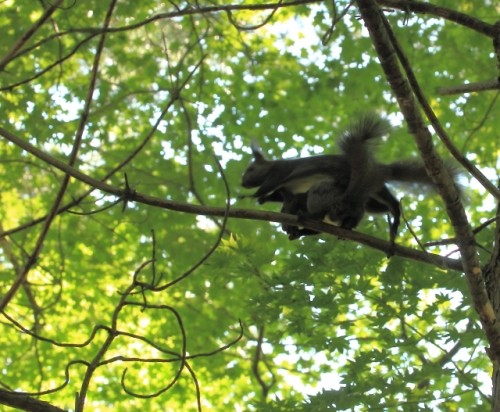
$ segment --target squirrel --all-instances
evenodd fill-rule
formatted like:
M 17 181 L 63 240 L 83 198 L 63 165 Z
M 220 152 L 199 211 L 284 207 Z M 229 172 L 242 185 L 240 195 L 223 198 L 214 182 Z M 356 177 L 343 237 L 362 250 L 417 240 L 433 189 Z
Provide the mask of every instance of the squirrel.
M 421 162 L 417 160 L 403 160 L 384 165 L 376 161 L 374 155 L 376 143 L 390 131 L 388 123 L 372 113 L 361 116 L 341 134 L 339 141 L 340 154 L 332 155 L 322 155 L 286 160 L 267 160 L 256 145 L 252 144 L 253 161 L 243 173 L 242 186 L 246 188 L 258 188 L 256 192 L 250 196 L 256 198 L 260 204 L 270 201 L 283 202 L 282 212 L 296 215 L 300 218 L 327 219 L 343 228 L 352 229 L 359 224 L 365 213 L 388 213 L 393 216 L 390 228 L 390 241 L 393 246 L 400 223 L 401 212 L 399 202 L 386 185 L 390 182 L 400 182 L 433 187 L 433 183 Z M 291 240 L 304 236 L 319 233 L 312 230 L 284 224 L 283 228 Z M 444 164 L 455 179 L 457 173 L 452 165 Z

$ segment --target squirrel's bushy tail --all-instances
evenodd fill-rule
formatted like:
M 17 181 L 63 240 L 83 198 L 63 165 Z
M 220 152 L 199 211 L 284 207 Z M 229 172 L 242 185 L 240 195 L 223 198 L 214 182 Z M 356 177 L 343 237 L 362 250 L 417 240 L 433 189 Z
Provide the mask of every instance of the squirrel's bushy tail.
M 422 162 L 418 160 L 404 160 L 400 161 L 394 162 L 389 165 L 387 165 L 389 169 L 389 173 L 388 180 L 392 181 L 408 183 L 418 183 L 423 184 L 432 185 L 433 183 L 431 179 L 427 173 L 424 166 Z
M 349 196 L 357 196 L 369 190 L 371 186 L 380 186 L 375 182 L 380 179 L 383 183 L 384 176 L 373 176 L 377 163 L 374 158 L 375 146 L 380 138 L 388 133 L 390 129 L 389 123 L 374 113 L 367 113 L 356 120 L 341 136 L 339 140 L 339 148 L 349 162 L 350 172 L 349 183 L 347 188 L 345 194 Z
M 384 119 L 373 113 L 367 113 L 351 124 L 342 134 L 339 141 L 339 147 L 341 151 L 351 159 L 355 158 L 361 150 L 362 152 L 365 145 L 371 145 L 377 143 L 376 140 L 389 133 L 390 129 L 389 123 Z
M 387 169 L 387 180 L 390 181 L 411 184 L 422 184 L 434 187 L 434 183 L 426 171 L 422 162 L 418 160 L 404 160 L 391 163 L 390 165 L 386 165 Z M 445 160 L 444 165 L 451 176 L 460 193 L 464 190 L 458 182 L 461 172 L 454 163 Z

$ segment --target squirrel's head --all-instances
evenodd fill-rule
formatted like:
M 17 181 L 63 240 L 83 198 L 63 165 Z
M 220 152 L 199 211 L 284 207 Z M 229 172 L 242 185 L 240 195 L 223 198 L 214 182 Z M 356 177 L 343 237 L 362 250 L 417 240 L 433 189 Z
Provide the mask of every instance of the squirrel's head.
M 253 162 L 249 165 L 243 174 L 242 179 L 242 186 L 246 188 L 251 188 L 260 186 L 264 182 L 268 175 L 272 162 L 266 160 L 261 150 L 255 141 L 252 141 L 251 147 L 254 158 Z

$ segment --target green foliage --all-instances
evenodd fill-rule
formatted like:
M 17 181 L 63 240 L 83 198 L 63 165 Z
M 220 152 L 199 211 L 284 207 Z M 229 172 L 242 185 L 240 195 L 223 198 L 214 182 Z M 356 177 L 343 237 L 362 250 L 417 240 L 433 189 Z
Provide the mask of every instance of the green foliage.
M 0 355 L 4 366 L 0 375 L 1 387 L 36 394 L 62 387 L 40 398 L 61 408 L 75 409 L 75 393 L 87 396 L 85 410 L 116 411 L 151 410 L 325 411 L 329 410 L 458 411 L 486 410 L 491 390 L 484 382 L 491 373 L 480 324 L 472 310 L 464 275 L 395 257 L 389 260 L 368 247 L 326 235 L 290 242 L 275 223 L 230 219 L 219 243 L 222 220 L 135 203 L 126 203 L 71 178 L 61 204 L 66 207 L 57 214 L 43 240 L 40 255 L 1 316 Z M 270 158 L 335 151 L 335 138 L 357 113 L 373 109 L 395 120 L 398 109 L 354 5 L 336 25 L 329 41 L 321 44 L 332 23 L 333 5 L 321 2 L 263 10 L 251 7 L 265 2 L 232 2 L 241 9 L 223 12 L 225 2 L 155 2 L 117 2 L 99 63 L 96 85 L 76 163 L 78 170 L 119 186 L 180 203 L 225 207 L 227 182 L 232 206 L 258 209 L 253 200 L 241 199 L 240 177 L 250 159 L 249 142 L 256 137 Z M 0 73 L 1 126 L 57 158 L 67 161 L 79 126 L 108 2 L 94 0 L 64 3 L 16 53 Z M 440 96 L 436 88 L 493 78 L 496 74 L 490 39 L 456 23 L 426 15 L 411 15 L 405 25 L 403 11 L 387 14 L 434 110 L 459 148 L 492 178 L 496 177 L 499 119 L 487 114 L 497 98 L 493 93 Z M 30 261 L 63 180 L 63 173 L 1 138 L 0 143 L 0 234 L 0 281 L 0 297 L 5 295 Z M 454 236 L 439 196 L 404 195 L 404 215 L 422 243 Z M 41 1 L 4 1 L 0 6 L 0 60 L 42 15 Z M 379 150 L 383 161 L 418 155 L 414 143 L 402 125 Z M 466 192 L 470 221 L 474 227 L 494 215 L 491 199 L 474 186 Z M 468 2 L 457 1 L 448 6 L 493 23 L 495 8 L 490 1 L 467 10 Z M 383 217 L 366 217 L 358 230 L 385 239 L 389 233 Z M 478 235 L 484 261 L 488 258 L 493 229 L 487 228 Z M 397 241 L 406 246 L 418 247 L 410 231 L 404 227 Z M 336 12 L 342 13 L 348 2 L 337 1 Z M 278 205 L 263 205 L 262 209 L 279 211 Z M 223 166 L 222 177 L 213 155 Z M 444 255 L 452 249 L 434 248 Z M 86 372 L 90 378 L 88 389 L 84 385 Z

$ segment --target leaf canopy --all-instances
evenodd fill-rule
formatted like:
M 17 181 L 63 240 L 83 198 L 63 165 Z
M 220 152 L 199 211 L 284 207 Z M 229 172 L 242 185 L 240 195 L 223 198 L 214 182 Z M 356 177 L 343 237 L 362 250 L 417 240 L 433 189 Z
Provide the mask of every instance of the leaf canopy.
M 484 354 L 485 340 L 463 274 L 395 256 L 389 260 L 377 250 L 326 234 L 290 242 L 276 223 L 254 220 L 213 218 L 126 201 L 71 178 L 58 207 L 55 201 L 65 173 L 1 138 L 0 155 L 0 295 L 6 295 L 25 268 L 29 268 L 19 289 L 2 312 L 0 343 L 3 366 L 0 382 L 4 389 L 43 395 L 41 399 L 66 410 L 238 410 L 242 411 L 407 410 L 478 411 L 489 405 L 491 365 Z M 418 155 L 416 144 L 406 128 L 356 6 L 346 2 L 299 1 L 272 5 L 261 1 L 116 2 L 99 60 L 95 61 L 111 1 L 62 2 L 61 6 L 36 26 L 50 5 L 31 1 L 4 1 L 0 6 L 0 56 L 10 56 L 0 73 L 2 127 L 56 158 L 68 162 L 80 126 L 83 132 L 74 167 L 109 184 L 184 204 L 255 209 L 279 211 L 277 204 L 257 205 L 240 185 L 241 175 L 251 159 L 249 144 L 254 137 L 271 159 L 335 152 L 337 135 L 360 113 L 373 109 L 391 120 L 395 131 L 378 149 L 379 160 L 387 162 Z M 498 105 L 496 92 L 443 95 L 437 89 L 496 77 L 491 38 L 441 16 L 387 8 L 385 13 L 429 102 L 456 146 L 492 180 L 497 176 L 499 117 L 492 114 Z M 418 249 L 414 234 L 423 244 L 455 236 L 439 195 L 397 189 L 409 227 L 402 228 L 397 243 Z M 491 197 L 465 173 L 467 215 L 473 228 L 495 215 Z M 489 2 L 443 1 L 439 4 L 493 25 L 499 7 Z M 387 240 L 388 225 L 382 216 L 366 217 L 358 230 Z M 487 226 L 477 236 L 483 263 L 489 258 L 493 227 Z M 443 254 L 456 251 L 455 246 L 434 246 L 427 251 Z M 59 209 L 44 235 L 43 228 L 54 208 Z M 437 150 L 445 157 L 451 157 L 436 137 Z M 97 66 L 95 88 L 89 87 Z M 39 244 L 40 254 L 30 261 Z

